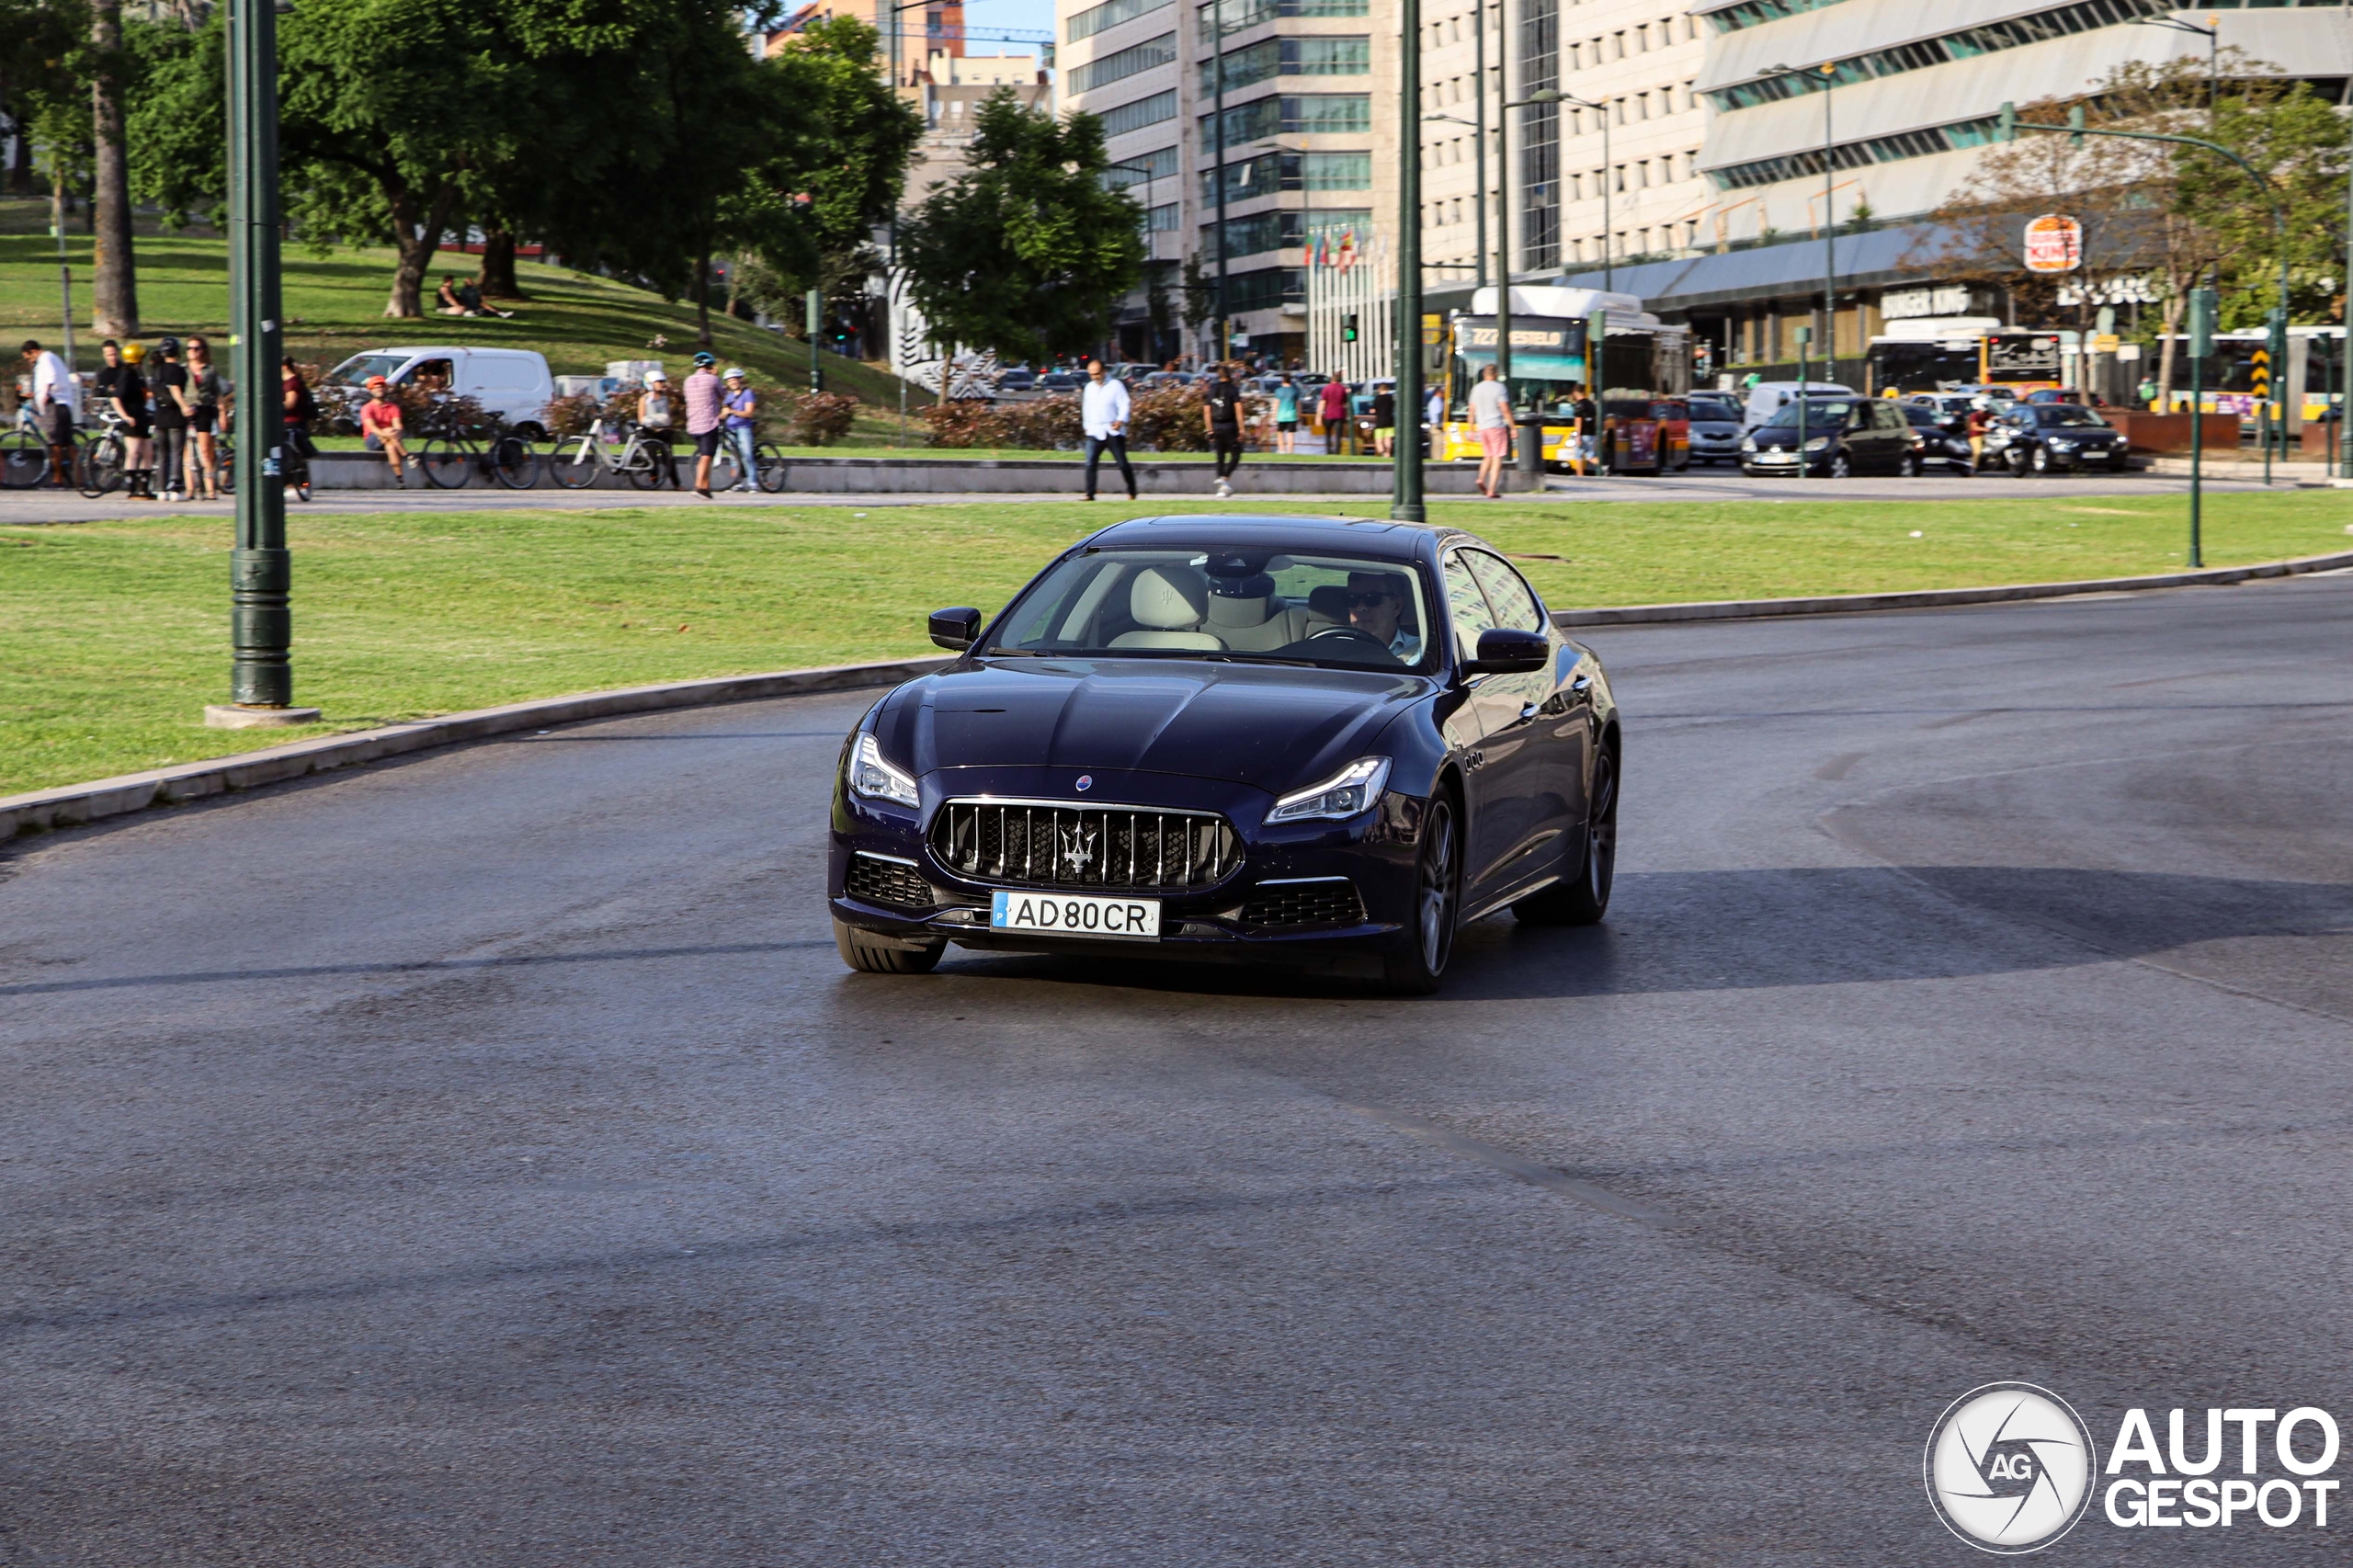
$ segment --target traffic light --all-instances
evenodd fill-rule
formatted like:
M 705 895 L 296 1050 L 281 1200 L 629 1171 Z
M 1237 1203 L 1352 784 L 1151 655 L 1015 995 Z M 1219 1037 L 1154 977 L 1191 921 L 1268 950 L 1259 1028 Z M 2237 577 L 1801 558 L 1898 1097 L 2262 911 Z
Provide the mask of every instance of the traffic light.
M 1997 142 L 2009 142 L 2016 139 L 2018 118 L 2014 103 L 2005 101 L 2000 107 L 1994 140 Z
M 1358 315 L 1353 312 L 1343 315 L 1341 325 L 1341 342 L 1352 344 L 1358 341 Z

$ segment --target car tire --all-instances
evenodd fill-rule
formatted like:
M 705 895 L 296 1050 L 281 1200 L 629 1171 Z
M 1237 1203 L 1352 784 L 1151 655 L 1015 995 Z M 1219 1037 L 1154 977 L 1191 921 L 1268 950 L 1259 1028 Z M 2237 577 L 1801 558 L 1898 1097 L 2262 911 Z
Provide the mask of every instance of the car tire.
M 1523 923 L 1542 926 L 1583 926 L 1601 923 L 1606 915 L 1614 881 L 1619 769 L 1614 744 L 1605 743 L 1596 759 L 1586 832 L 1584 859 L 1576 874 L 1512 905 L 1515 918 Z
M 1438 991 L 1451 950 L 1460 901 L 1461 858 L 1460 823 L 1451 796 L 1441 788 L 1426 807 L 1421 846 L 1416 859 L 1414 917 L 1399 949 L 1384 960 L 1384 987 L 1392 995 L 1428 995 Z
M 1828 469 L 1828 476 L 1834 479 L 1847 479 L 1852 477 L 1852 466 L 1847 454 L 1842 449 L 1831 459 Z
M 837 949 L 844 962 L 851 969 L 865 972 L 904 974 L 927 974 L 938 964 L 947 946 L 945 938 L 914 948 L 862 931 L 835 918 L 833 923 Z
M 1920 477 L 1922 473 L 1922 466 L 1918 455 L 1907 453 L 1900 461 L 1897 470 L 1898 476 L 1907 478 Z
M 2054 466 L 2048 449 L 2037 445 L 2032 451 L 2029 460 L 2029 465 L 2037 476 L 2048 476 L 2053 470 Z
M 2112 451 L 2107 461 L 2107 467 L 2110 472 L 2119 473 L 2129 472 L 2129 453 L 2121 448 Z

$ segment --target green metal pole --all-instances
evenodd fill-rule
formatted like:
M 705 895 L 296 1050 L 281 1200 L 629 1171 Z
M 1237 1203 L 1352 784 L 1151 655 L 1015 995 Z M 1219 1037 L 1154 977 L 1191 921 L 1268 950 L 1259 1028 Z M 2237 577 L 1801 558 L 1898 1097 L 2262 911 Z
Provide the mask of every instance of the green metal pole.
M 286 540 L 284 493 L 278 478 L 284 435 L 278 369 L 281 354 L 277 73 L 274 0 L 230 0 L 227 42 L 231 190 L 232 369 L 237 388 L 236 467 L 245 481 L 237 487 L 232 570 L 233 702 L 239 708 L 288 709 L 293 697 L 290 658 L 290 560 Z
M 2193 290 L 2189 314 L 2192 390 L 2192 464 L 2189 511 L 2188 568 L 2195 570 L 2202 567 L 2201 527 L 2204 365 L 2206 356 L 2211 352 L 2211 336 L 2219 302 L 2217 290 L 2203 287 Z
M 1812 332 L 1809 326 L 1800 326 L 1795 329 L 1798 350 L 1798 446 L 1799 479 L 1810 477 L 1810 462 L 1807 452 L 1808 426 L 1806 400 L 1809 378 L 1809 358 Z
M 1421 438 L 1423 390 L 1421 206 L 1420 0 L 1400 0 L 1399 25 L 1404 44 L 1400 64 L 1401 120 L 1398 209 L 1395 384 L 1397 444 L 1393 450 L 1392 517 L 1400 521 L 1425 521 Z
M 824 320 L 824 296 L 821 290 L 813 289 L 806 291 L 804 300 L 805 322 L 810 359 L 810 389 L 813 393 L 821 393 L 823 390 L 823 373 L 818 356 Z

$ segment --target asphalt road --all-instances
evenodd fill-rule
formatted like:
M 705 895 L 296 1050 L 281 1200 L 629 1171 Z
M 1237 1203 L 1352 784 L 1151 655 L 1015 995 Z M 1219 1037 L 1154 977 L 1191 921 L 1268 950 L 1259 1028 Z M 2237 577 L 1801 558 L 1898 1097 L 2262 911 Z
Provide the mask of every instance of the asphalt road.
M 1551 475 L 1546 497 L 1554 501 L 1718 501 L 1764 498 L 1904 501 L 1969 498 L 2002 500 L 2187 494 L 2188 477 L 2143 472 L 2019 479 L 1989 474 L 1973 478 L 1936 473 L 1914 479 L 1859 477 L 1841 481 L 1748 478 L 1726 466 L 1668 476 L 1592 479 Z M 477 484 L 449 492 L 414 486 L 407 490 L 318 491 L 311 503 L 290 503 L 290 522 L 316 512 L 557 510 L 779 506 L 846 506 L 860 508 L 931 505 L 1020 504 L 1078 499 L 1083 474 L 1074 462 L 1066 489 L 1031 494 L 877 494 L 835 492 L 715 495 L 708 501 L 688 493 L 597 489 L 567 492 L 545 484 L 526 492 Z M 154 515 L 165 507 L 113 495 L 90 501 L 75 492 L 0 490 L 0 527 L 75 522 Z M 1244 463 L 1231 504 L 1203 496 L 1158 498 L 1176 509 L 1253 506 L 1249 462 Z M 1362 494 L 1281 496 L 1280 503 L 1349 502 L 1377 511 L 1384 498 Z M 2261 492 L 2260 479 L 2210 476 L 2203 483 L 2210 493 Z M 233 500 L 173 504 L 170 512 L 233 516 Z M 2294 489 L 2297 482 L 2283 475 L 2274 489 Z
M 1980 1562 L 1933 1520 L 1920 1488 L 1921 1444 L 1948 1401 L 1989 1380 L 2032 1380 L 2072 1400 L 2106 1451 L 2124 1408 L 2314 1405 L 2353 1418 L 2353 575 L 1923 614 L 1599 632 L 1628 716 L 1627 818 L 1616 913 L 1587 932 L 1474 927 L 1444 996 L 1411 1003 L 1280 976 L 954 953 L 932 978 L 852 976 L 836 963 L 820 903 L 822 812 L 838 741 L 864 698 L 807 699 L 580 726 L 17 846 L 0 873 L 0 1563 L 634 1566 L 1915 1563 Z M 2049 1560 L 2097 1563 L 2342 1559 L 2343 1497 L 2328 1528 L 2121 1531 L 2093 1515 Z

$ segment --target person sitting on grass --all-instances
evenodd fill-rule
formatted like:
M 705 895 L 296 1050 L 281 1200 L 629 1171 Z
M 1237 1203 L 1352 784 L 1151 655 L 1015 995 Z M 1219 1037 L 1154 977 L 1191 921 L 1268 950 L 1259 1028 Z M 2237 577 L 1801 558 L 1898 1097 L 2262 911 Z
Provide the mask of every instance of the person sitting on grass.
M 463 316 L 473 313 L 465 304 L 458 290 L 455 274 L 445 274 L 437 290 L 438 312 L 448 315 Z
M 363 437 L 384 451 L 394 474 L 396 487 L 405 488 L 404 422 L 400 403 L 392 397 L 386 379 L 381 376 L 371 376 L 365 382 L 369 400 L 362 406 L 359 421 Z
M 494 316 L 504 319 L 511 319 L 514 312 L 498 310 L 487 304 L 482 287 L 482 274 L 478 273 L 458 285 L 458 297 L 467 314 L 479 317 Z

